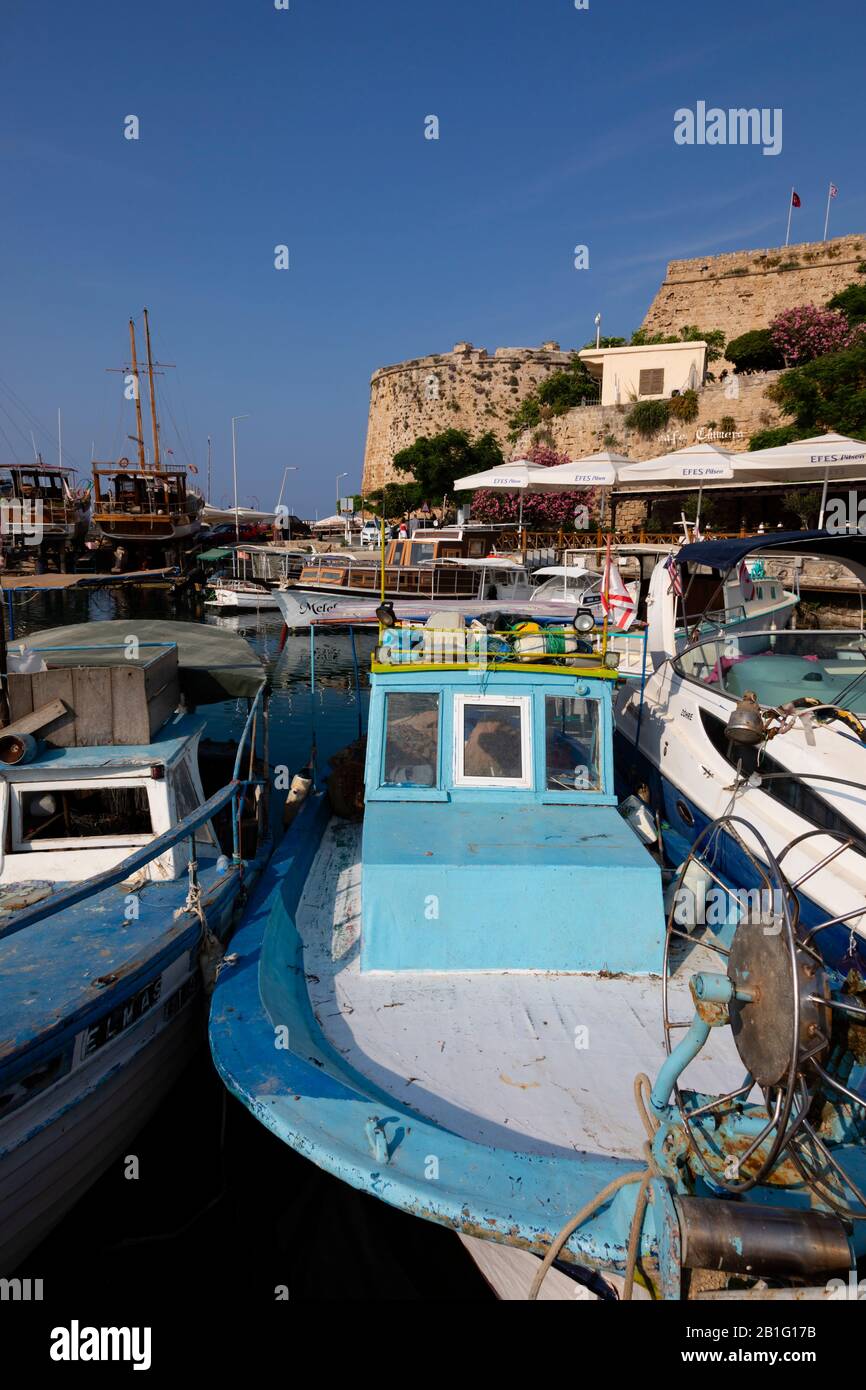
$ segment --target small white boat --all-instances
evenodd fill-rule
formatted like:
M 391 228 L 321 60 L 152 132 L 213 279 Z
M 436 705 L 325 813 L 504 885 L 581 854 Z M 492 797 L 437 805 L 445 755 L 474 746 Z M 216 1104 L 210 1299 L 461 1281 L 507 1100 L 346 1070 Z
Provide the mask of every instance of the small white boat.
M 280 607 L 275 592 L 265 584 L 239 578 L 215 580 L 211 585 L 204 601 L 206 606 L 217 608 L 226 612 L 270 610 L 276 611 Z

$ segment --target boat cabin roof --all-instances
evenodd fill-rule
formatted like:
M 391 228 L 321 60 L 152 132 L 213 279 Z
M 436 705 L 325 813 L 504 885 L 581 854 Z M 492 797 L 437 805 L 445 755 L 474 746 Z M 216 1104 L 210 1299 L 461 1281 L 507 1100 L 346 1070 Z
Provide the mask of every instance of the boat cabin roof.
M 112 771 L 145 769 L 154 765 L 169 768 L 181 757 L 190 744 L 204 729 L 207 720 L 199 716 L 187 714 L 174 717 L 161 727 L 149 744 L 45 748 L 31 762 L 12 765 L 0 764 L 0 778 L 5 781 L 42 780 L 56 774 L 96 773 Z

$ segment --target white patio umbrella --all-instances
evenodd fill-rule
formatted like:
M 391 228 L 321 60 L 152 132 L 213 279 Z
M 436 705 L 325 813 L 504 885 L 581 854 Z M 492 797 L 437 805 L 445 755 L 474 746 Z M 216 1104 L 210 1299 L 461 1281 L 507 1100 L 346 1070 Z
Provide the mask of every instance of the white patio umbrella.
M 604 489 L 612 487 L 618 480 L 620 469 L 632 463 L 626 456 L 607 450 L 602 450 L 565 463 L 546 468 L 543 485 L 552 489 L 576 489 L 583 488 Z M 602 492 L 602 503 L 600 511 L 600 523 L 604 521 L 604 492 Z
M 735 476 L 730 454 L 710 444 L 702 443 L 682 448 L 646 461 L 622 467 L 619 472 L 619 481 L 623 483 L 644 484 L 666 483 L 677 488 L 698 489 L 696 528 L 699 522 L 703 486 L 705 482 L 727 480 Z
M 526 491 L 544 491 L 540 476 L 548 474 L 551 470 L 545 466 L 533 463 L 528 460 L 514 460 L 488 470 L 456 479 L 454 483 L 454 492 L 471 491 L 484 488 L 520 493 L 518 526 L 522 528 L 523 498 Z
M 866 477 L 866 442 L 850 438 L 832 432 L 775 447 L 732 456 L 735 478 L 744 482 L 805 481 L 817 482 L 819 478 L 823 480 L 819 522 L 819 529 L 823 526 L 829 481 Z

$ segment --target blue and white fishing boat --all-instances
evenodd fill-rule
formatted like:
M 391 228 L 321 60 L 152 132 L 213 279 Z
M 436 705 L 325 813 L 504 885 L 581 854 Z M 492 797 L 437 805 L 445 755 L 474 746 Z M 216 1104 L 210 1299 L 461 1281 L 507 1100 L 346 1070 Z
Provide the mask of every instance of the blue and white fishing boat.
M 0 731 L 0 1112 L 0 1272 L 7 1274 L 50 1231 L 147 1121 L 204 1037 L 201 1001 L 229 935 L 272 849 L 266 780 L 254 755 L 257 734 L 267 730 L 263 667 L 243 639 L 191 623 L 136 623 L 134 640 L 127 621 L 68 627 L 37 635 L 10 653 L 9 697 L 14 722 Z M 242 736 L 233 746 L 202 742 L 207 721 L 191 710 L 199 702 L 245 696 L 251 706 Z M 43 741 L 34 746 L 23 704 Z M 129 737 L 143 722 L 144 738 Z
M 739 572 L 758 552 L 769 561 L 802 556 L 834 561 L 866 580 L 866 541 L 858 536 L 797 532 L 685 545 L 676 555 L 676 577 L 660 566 L 655 576 L 648 645 L 651 672 L 643 685 L 619 689 L 616 703 L 618 784 L 622 795 L 642 791 L 661 821 L 662 845 L 668 862 L 677 865 L 711 820 L 733 811 L 756 829 L 798 885 L 801 919 L 817 936 L 824 957 L 844 971 L 866 967 L 866 637 L 857 629 L 780 631 L 770 626 L 744 634 L 736 627 L 722 623 L 709 632 L 702 614 L 703 602 L 722 584 L 726 573 Z M 714 868 L 733 887 L 755 888 L 754 873 L 737 836 L 723 836 L 716 844 Z M 674 628 L 684 625 L 698 638 L 680 651 Z M 753 588 L 781 588 L 779 581 L 769 576 L 753 580 Z M 751 840 L 751 851 L 763 857 L 757 840 Z
M 816 1284 L 848 1270 L 866 1242 L 864 1224 L 845 1217 L 863 1202 L 863 1061 L 852 1061 L 844 1032 L 859 1009 L 803 941 L 784 891 L 778 930 L 765 938 L 761 921 L 740 913 L 723 932 L 683 931 L 663 914 L 661 871 L 617 809 L 613 780 L 611 691 L 617 676 L 598 652 L 541 653 L 532 661 L 475 633 L 456 640 L 451 628 L 437 649 L 384 641 L 373 660 L 362 821 L 335 816 L 324 789 L 311 793 L 271 862 L 217 982 L 211 1008 L 210 1047 L 223 1081 L 260 1121 L 300 1154 L 352 1185 L 416 1216 L 440 1223 L 515 1262 L 510 1280 L 533 1298 L 550 1265 L 586 1296 L 631 1297 L 635 1281 L 669 1299 L 693 1293 L 697 1268 L 753 1282 L 759 1277 Z M 819 1092 L 826 1101 L 819 1133 L 808 1125 Z M 766 979 L 775 985 L 756 1002 L 748 981 Z

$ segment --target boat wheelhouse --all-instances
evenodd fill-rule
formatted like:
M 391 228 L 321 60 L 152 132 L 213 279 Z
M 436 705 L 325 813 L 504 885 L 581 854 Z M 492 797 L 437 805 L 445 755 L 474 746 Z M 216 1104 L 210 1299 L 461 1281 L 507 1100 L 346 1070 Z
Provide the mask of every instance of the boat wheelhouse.
M 90 502 L 86 496 L 76 497 L 73 491 L 76 472 L 73 468 L 45 465 L 40 456 L 35 463 L 4 464 L 0 472 L 0 504 L 5 514 L 3 533 L 3 548 L 25 549 L 45 545 L 62 550 L 84 540 L 90 521 Z
M 114 541 L 177 541 L 191 536 L 200 529 L 198 514 L 200 503 L 197 497 L 187 494 L 186 469 L 135 467 L 125 457 L 114 464 L 94 464 L 93 523 L 107 539 Z

